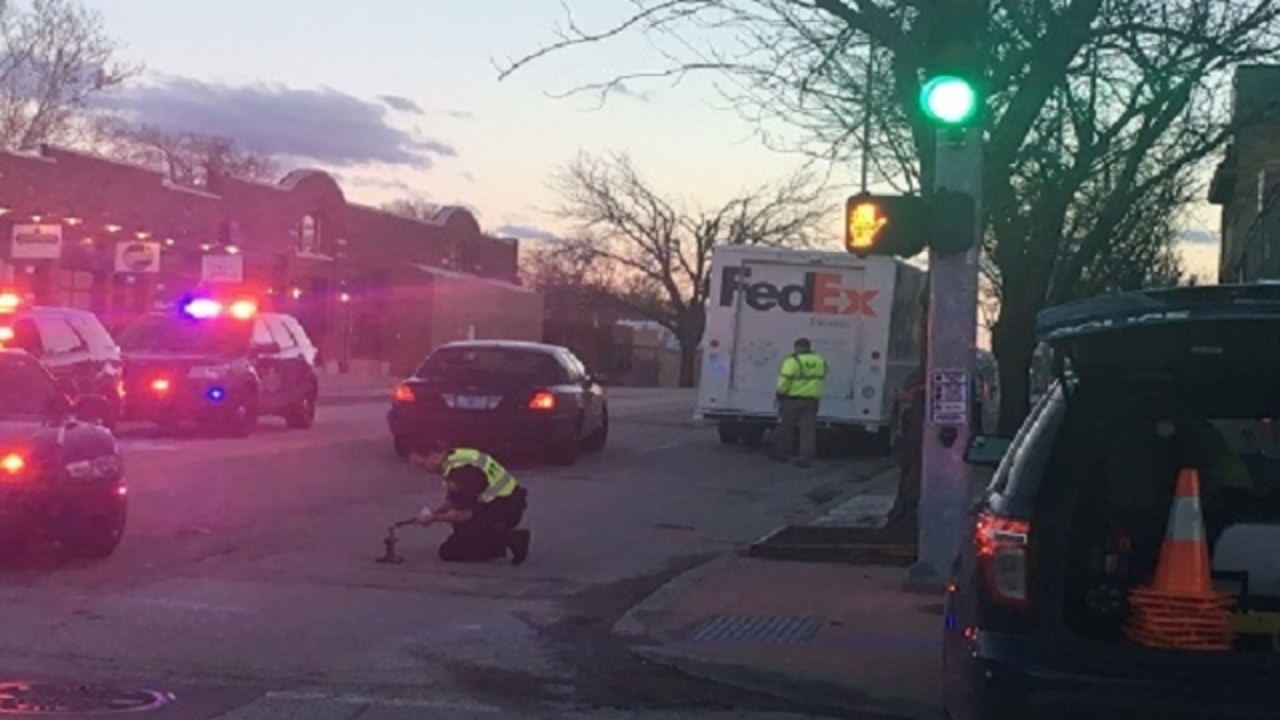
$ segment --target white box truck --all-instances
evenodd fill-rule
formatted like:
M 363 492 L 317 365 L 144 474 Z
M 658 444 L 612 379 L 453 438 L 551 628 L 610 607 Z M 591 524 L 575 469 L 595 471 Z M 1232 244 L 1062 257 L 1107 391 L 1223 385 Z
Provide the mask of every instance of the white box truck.
M 924 338 L 921 316 L 927 279 L 923 270 L 890 257 L 859 258 L 853 254 L 747 246 L 723 246 L 713 252 L 696 413 L 696 419 L 717 422 L 722 443 L 760 445 L 767 430 L 776 424 L 776 383 L 781 365 L 797 338 L 806 337 L 828 363 L 828 375 L 819 411 L 819 431 L 853 431 L 874 436 L 887 448 L 892 441 L 895 397 L 911 373 L 919 366 Z

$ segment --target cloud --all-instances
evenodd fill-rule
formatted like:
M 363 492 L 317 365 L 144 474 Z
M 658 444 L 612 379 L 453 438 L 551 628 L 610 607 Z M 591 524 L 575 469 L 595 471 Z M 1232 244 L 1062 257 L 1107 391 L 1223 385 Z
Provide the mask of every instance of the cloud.
M 1180 232 L 1178 240 L 1184 243 L 1194 245 L 1213 245 L 1220 243 L 1220 235 L 1217 231 L 1213 231 L 1204 229 L 1187 229 Z
M 412 100 L 402 96 L 388 95 L 384 95 L 379 97 L 387 106 L 396 111 L 407 112 L 420 115 L 425 113 L 417 103 Z
M 475 116 L 472 112 L 459 110 L 448 110 L 445 114 L 452 118 L 466 120 L 473 120 Z
M 397 191 L 406 195 L 416 195 L 419 191 L 407 182 L 399 179 L 361 173 L 351 173 L 333 172 L 333 176 L 344 186 L 348 185 L 355 187 Z
M 124 114 L 128 119 L 175 131 L 188 131 L 226 136 L 247 147 L 277 155 L 309 159 L 323 164 L 343 166 L 377 163 L 422 168 L 431 166 L 435 157 L 454 157 L 457 151 L 446 143 L 391 125 L 385 104 L 367 101 L 329 88 L 303 89 L 264 84 L 236 86 L 171 76 L 158 76 L 145 83 L 134 84 L 102 96 L 97 107 Z
M 558 238 L 559 234 L 544 229 L 526 225 L 512 224 L 506 224 L 496 229 L 498 234 L 525 240 L 554 240 Z

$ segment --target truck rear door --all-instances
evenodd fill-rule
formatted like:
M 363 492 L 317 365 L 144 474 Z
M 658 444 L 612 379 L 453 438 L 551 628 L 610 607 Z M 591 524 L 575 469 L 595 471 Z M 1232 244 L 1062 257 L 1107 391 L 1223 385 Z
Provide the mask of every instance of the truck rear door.
M 828 376 L 819 416 L 836 420 L 858 420 L 855 382 L 859 369 L 866 297 L 864 267 L 859 265 L 791 263 L 765 260 L 745 260 L 738 271 L 735 283 L 721 287 L 722 293 L 731 292 L 737 307 L 729 406 L 750 412 L 773 415 L 777 376 L 783 361 L 792 351 L 795 339 L 806 336 L 828 363 Z

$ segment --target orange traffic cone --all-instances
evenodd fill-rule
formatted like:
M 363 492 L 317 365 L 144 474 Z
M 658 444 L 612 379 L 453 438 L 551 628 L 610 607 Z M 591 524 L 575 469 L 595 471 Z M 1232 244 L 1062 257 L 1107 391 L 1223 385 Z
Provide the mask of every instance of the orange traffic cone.
M 1164 542 L 1152 585 L 1152 590 L 1188 598 L 1201 598 L 1212 596 L 1210 563 L 1200 504 L 1200 485 L 1197 470 L 1185 468 L 1179 472 L 1176 492 L 1170 511 Z
M 1127 631 L 1128 638 L 1141 644 L 1156 647 L 1207 650 L 1228 650 L 1231 646 L 1231 597 L 1213 591 L 1208 550 L 1199 498 L 1199 478 L 1196 469 L 1184 468 L 1179 472 L 1175 497 L 1171 507 L 1166 535 L 1152 585 L 1146 588 L 1135 588 L 1130 593 L 1130 602 L 1133 612 Z

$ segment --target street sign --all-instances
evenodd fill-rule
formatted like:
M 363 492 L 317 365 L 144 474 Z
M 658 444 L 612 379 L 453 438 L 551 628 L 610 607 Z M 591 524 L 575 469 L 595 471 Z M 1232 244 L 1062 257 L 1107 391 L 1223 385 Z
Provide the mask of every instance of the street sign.
M 160 269 L 161 255 L 161 245 L 157 242 L 129 241 L 121 241 L 116 244 L 114 268 L 117 273 L 158 273 Z
M 243 256 L 238 254 L 233 255 L 207 254 L 202 257 L 201 275 L 203 281 L 209 283 L 226 283 L 233 284 L 243 282 Z
M 966 426 L 969 416 L 970 400 L 969 396 L 970 384 L 969 374 L 964 370 L 945 369 L 935 371 L 932 375 L 930 386 L 930 404 L 929 421 L 932 426 Z
M 11 259 L 47 259 L 56 260 L 61 258 L 62 240 L 62 226 L 58 224 L 17 224 L 12 227 L 11 246 Z

